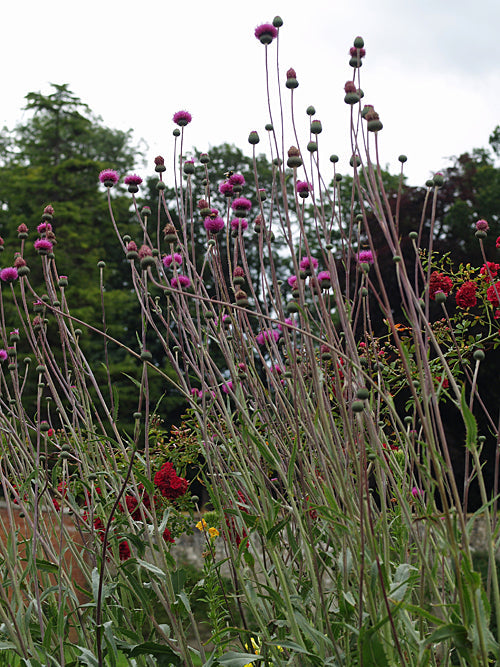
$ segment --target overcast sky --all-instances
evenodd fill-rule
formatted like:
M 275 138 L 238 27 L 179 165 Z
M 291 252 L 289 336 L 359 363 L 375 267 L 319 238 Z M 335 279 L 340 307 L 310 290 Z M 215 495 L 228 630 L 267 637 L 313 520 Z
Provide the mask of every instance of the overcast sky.
M 21 120 L 25 94 L 30 91 L 50 92 L 49 82 L 66 83 L 109 126 L 125 130 L 133 127 L 135 138 L 146 140 L 150 161 L 157 153 L 169 157 L 173 144 L 171 115 L 180 108 L 190 110 L 194 119 L 186 131 L 186 144 L 203 151 L 226 141 L 247 149 L 248 131 L 257 129 L 264 139 L 264 125 L 269 122 L 265 95 L 264 48 L 253 35 L 255 27 L 279 14 L 285 21 L 280 33 L 280 66 L 284 82 L 286 69 L 294 66 L 300 86 L 295 92 L 296 121 L 306 134 L 306 106 L 313 104 L 324 127 L 320 148 L 323 155 L 338 154 L 347 172 L 350 153 L 348 139 L 349 109 L 343 101 L 343 85 L 352 75 L 347 53 L 356 34 L 364 36 L 367 54 L 361 71 L 365 102 L 374 105 L 385 125 L 380 137 L 381 161 L 396 171 L 398 154 L 408 155 L 407 172 L 411 184 L 422 184 L 431 174 L 449 165 L 448 158 L 476 147 L 486 147 L 490 133 L 500 121 L 500 0 L 316 0 L 309 2 L 294 0 L 253 0 L 249 3 L 224 0 L 153 1 L 51 0 L 10 1 L 2 7 L 2 37 L 0 44 L 3 83 L 0 124 L 11 127 Z M 276 43 L 269 48 L 275 64 Z M 287 111 L 289 95 L 283 95 Z

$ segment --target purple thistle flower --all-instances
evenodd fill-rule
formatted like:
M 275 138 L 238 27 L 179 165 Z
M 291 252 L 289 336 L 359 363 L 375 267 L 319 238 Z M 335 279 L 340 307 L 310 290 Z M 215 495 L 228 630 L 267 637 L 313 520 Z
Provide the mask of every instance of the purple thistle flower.
M 219 185 L 219 192 L 224 196 L 231 196 L 233 193 L 233 184 L 227 181 L 224 182 Z
M 279 330 L 275 330 L 269 331 L 265 330 L 260 332 L 256 337 L 256 342 L 260 345 L 264 344 L 272 339 L 276 342 L 279 340 L 281 333 Z
M 111 187 L 117 183 L 119 179 L 118 173 L 112 169 L 105 169 L 100 172 L 99 177 L 99 181 L 107 187 Z
M 233 389 L 233 382 L 231 381 L 226 382 L 228 383 L 223 384 L 221 388 L 224 393 L 229 394 Z
M 358 253 L 357 258 L 358 262 L 360 263 L 373 264 L 374 262 L 373 254 L 371 250 L 363 250 Z
M 192 118 L 191 114 L 188 111 L 182 110 L 175 113 L 173 117 L 173 122 L 181 127 L 185 126 L 191 122 Z
M 277 37 L 278 33 L 276 27 L 269 23 L 265 23 L 258 26 L 255 30 L 255 36 L 262 44 L 267 45 L 269 44 Z
M 183 260 L 182 261 L 182 256 L 178 253 L 174 253 L 173 255 L 171 254 L 165 256 L 162 261 L 165 267 L 165 268 L 169 268 L 172 264 L 181 265 Z
M 229 184 L 230 182 L 233 186 L 236 185 L 241 186 L 245 185 L 245 179 L 242 174 L 234 173 L 236 174 L 232 174 L 229 178 Z
M 476 229 L 479 231 L 489 231 L 489 225 L 487 221 L 483 219 L 476 221 Z
M 246 219 L 242 218 L 236 218 L 231 221 L 231 226 L 232 230 L 236 232 L 240 229 L 243 231 L 247 229 L 248 227 L 248 223 Z
M 144 259 L 146 257 L 151 257 L 152 255 L 152 249 L 148 246 L 144 244 L 139 248 L 138 254 L 140 259 Z
M 322 288 L 329 288 L 331 285 L 331 275 L 329 271 L 320 271 L 317 276 L 319 283 Z
M 232 207 L 236 214 L 243 213 L 243 215 L 248 212 L 251 208 L 252 204 L 247 198 L 243 197 L 239 197 L 232 202 Z
M 305 181 L 297 181 L 296 188 L 297 194 L 302 198 L 307 198 L 311 190 L 311 187 L 309 183 Z
M 0 349 L 0 361 L 5 361 L 8 357 L 8 355 L 5 349 Z
M 294 289 L 297 287 L 297 280 L 298 282 L 297 276 L 293 275 L 286 280 L 291 288 Z
M 224 227 L 224 220 L 220 216 L 216 215 L 215 217 L 206 217 L 203 224 L 206 231 L 216 234 L 221 231 Z
M 141 184 L 143 180 L 141 177 L 136 174 L 129 174 L 131 175 L 127 175 L 124 179 L 124 183 L 127 185 L 135 185 L 137 186 Z
M 42 223 L 38 225 L 37 230 L 39 234 L 42 234 L 47 232 L 52 231 L 52 226 L 50 223 L 46 222 L 42 222 Z
M 189 288 L 191 284 L 191 282 L 188 276 L 182 275 L 177 276 L 171 279 L 171 286 L 174 288 L 182 289 L 183 288 Z
M 41 254 L 47 254 L 52 251 L 53 247 L 53 246 L 52 242 L 46 239 L 36 239 L 38 240 L 34 242 L 34 248 Z
M 296 326 L 296 322 L 291 318 L 286 318 L 284 321 L 285 325 L 294 327 Z M 279 330 L 282 331 L 283 331 L 283 325 L 280 323 L 277 324 Z
M 18 272 L 16 268 L 14 267 L 9 267 L 2 269 L 0 272 L 0 279 L 5 282 L 9 282 L 10 283 L 15 281 L 18 277 Z
M 193 388 L 190 391 L 191 395 L 196 399 L 201 399 L 203 395 L 203 391 L 201 389 Z
M 318 260 L 314 258 L 305 257 L 300 261 L 299 266 L 299 268 L 303 271 L 310 271 L 313 267 L 313 269 L 317 269 L 318 265 Z

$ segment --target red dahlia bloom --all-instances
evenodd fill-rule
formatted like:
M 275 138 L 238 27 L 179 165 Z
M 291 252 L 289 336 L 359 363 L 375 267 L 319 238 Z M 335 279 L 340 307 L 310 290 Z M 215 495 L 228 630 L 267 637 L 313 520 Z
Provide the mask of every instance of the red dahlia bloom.
M 434 300 L 436 292 L 441 291 L 448 295 L 452 288 L 453 284 L 450 278 L 441 273 L 437 271 L 432 271 L 429 282 L 429 294 L 430 298 Z
M 500 280 L 489 287 L 487 291 L 487 298 L 494 307 L 498 308 L 500 305 L 499 294 L 500 296 Z
M 486 276 L 487 281 L 491 283 L 491 278 L 496 278 L 499 270 L 500 269 L 500 265 L 494 262 L 486 262 L 480 270 L 480 274 Z
M 463 309 L 473 307 L 477 304 L 476 292 L 477 286 L 473 281 L 467 281 L 461 286 L 457 292 L 456 297 L 456 303 L 458 307 Z
M 158 488 L 163 497 L 173 500 L 185 494 L 187 490 L 187 480 L 178 476 L 174 468 L 170 462 L 166 462 L 159 471 L 155 474 L 154 483 Z

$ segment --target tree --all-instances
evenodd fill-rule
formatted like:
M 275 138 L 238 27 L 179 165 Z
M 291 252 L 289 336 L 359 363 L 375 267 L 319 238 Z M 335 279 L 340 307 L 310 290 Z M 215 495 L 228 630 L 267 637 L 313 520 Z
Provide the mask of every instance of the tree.
M 5 241 L 2 262 L 3 266 L 12 265 L 15 253 L 21 251 L 17 228 L 24 223 L 30 230 L 22 252 L 30 270 L 30 281 L 36 291 L 43 285 L 40 260 L 33 247 L 43 207 L 50 203 L 54 209 L 52 224 L 57 243 L 54 250 L 59 274 L 68 276 L 67 296 L 72 315 L 98 328 L 103 328 L 102 320 L 98 262 L 105 261 L 104 282 L 104 296 L 107 331 L 136 349 L 135 329 L 139 326 L 139 309 L 130 288 L 130 271 L 111 228 L 106 193 L 97 179 L 101 170 L 110 167 L 126 172 L 133 169 L 142 156 L 140 149 L 132 143 L 131 131 L 124 132 L 106 127 L 66 85 L 53 85 L 50 94 L 28 93 L 25 110 L 29 118 L 11 130 L 4 129 L 0 136 L 0 174 L 2 182 L 0 197 L 0 234 Z M 121 415 L 128 417 L 136 408 L 135 392 L 123 374 L 137 375 L 140 366 L 120 349 L 109 346 L 108 364 L 116 386 L 123 386 Z M 122 222 L 123 231 L 133 233 L 135 224 L 130 215 L 130 200 L 119 187 L 113 191 L 115 213 Z M 83 331 L 82 343 L 90 360 L 98 371 L 104 358 L 102 337 Z M 17 314 L 5 303 L 6 325 L 16 329 Z M 102 368 L 101 375 L 104 384 L 105 374 Z

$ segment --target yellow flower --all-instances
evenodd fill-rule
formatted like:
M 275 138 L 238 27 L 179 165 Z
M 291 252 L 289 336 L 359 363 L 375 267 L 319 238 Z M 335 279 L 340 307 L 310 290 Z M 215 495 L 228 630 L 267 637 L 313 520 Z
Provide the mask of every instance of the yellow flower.
M 252 648 L 255 654 L 260 655 L 260 645 L 255 641 L 253 637 L 249 638 L 251 639 Z M 253 667 L 253 663 L 248 663 L 243 667 Z M 247 650 L 249 650 L 249 646 L 246 644 L 245 646 Z
M 202 531 L 206 530 L 207 526 L 205 519 L 201 519 L 196 525 L 196 528 L 201 531 Z
M 211 538 L 214 538 L 219 536 L 219 532 L 217 528 L 213 527 L 208 528 L 208 532 Z

